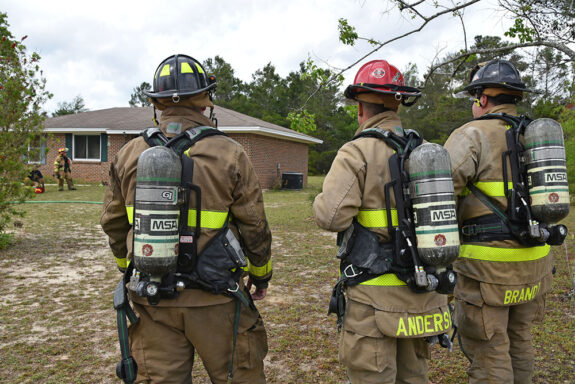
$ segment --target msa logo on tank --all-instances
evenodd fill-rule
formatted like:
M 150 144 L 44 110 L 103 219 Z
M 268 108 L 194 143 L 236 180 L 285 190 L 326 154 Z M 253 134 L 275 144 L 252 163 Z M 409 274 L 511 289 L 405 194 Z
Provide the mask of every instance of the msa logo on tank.
M 416 213 L 414 216 L 414 220 L 415 224 L 420 224 L 433 222 L 434 223 L 445 221 L 451 221 L 456 220 L 456 211 L 454 207 L 448 207 L 431 209 L 425 204 L 419 204 L 416 208 Z
M 178 220 L 173 218 L 164 218 L 156 219 L 152 218 L 151 221 L 150 231 L 152 232 L 157 231 L 170 231 L 178 228 Z
M 147 234 L 151 236 L 154 236 L 166 234 L 172 234 L 173 232 L 178 230 L 179 220 L 179 211 L 166 211 L 158 213 L 157 211 L 153 211 L 139 210 L 134 221 L 134 231 L 140 234 Z
M 456 212 L 454 208 L 449 208 L 451 209 L 431 210 L 431 220 L 432 222 L 445 221 L 452 220 L 456 219 Z
M 546 173 L 545 176 L 545 181 L 548 182 L 560 182 L 567 181 L 567 174 L 564 172 L 555 172 L 553 173 Z

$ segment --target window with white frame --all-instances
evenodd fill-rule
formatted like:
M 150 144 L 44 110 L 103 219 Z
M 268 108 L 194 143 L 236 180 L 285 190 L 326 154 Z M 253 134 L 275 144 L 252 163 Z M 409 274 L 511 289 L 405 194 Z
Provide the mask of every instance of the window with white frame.
M 99 161 L 101 157 L 101 144 L 100 135 L 74 135 L 73 140 L 74 147 L 73 160 L 95 160 Z
M 26 159 L 28 164 L 46 164 L 46 135 L 40 135 L 30 142 L 29 141 Z

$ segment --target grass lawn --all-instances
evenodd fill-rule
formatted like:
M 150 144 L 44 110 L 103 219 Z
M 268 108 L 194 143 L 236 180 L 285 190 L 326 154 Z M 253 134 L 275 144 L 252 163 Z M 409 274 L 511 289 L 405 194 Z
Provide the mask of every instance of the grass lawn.
M 56 186 L 48 186 L 46 192 L 23 206 L 27 213 L 20 221 L 22 226 L 11 229 L 17 238 L 15 245 L 0 252 L 0 281 L 5 292 L 0 298 L 0 383 L 117 383 L 115 367 L 120 358 L 116 327 L 116 316 L 112 306 L 112 294 L 120 275 L 99 224 L 102 205 L 90 203 L 102 201 L 105 188 L 100 186 L 79 186 L 77 191 L 58 192 Z M 345 383 L 344 370 L 338 362 L 335 317 L 326 315 L 331 289 L 338 276 L 338 264 L 335 258 L 335 234 L 319 230 L 313 222 L 312 201 L 321 188 L 322 177 L 310 177 L 308 187 L 300 191 L 269 191 L 264 194 L 267 215 L 272 229 L 274 275 L 266 299 L 257 303 L 268 331 L 269 351 L 266 361 L 268 383 Z M 574 235 L 569 235 L 565 247 L 552 247 L 557 268 L 552 291 L 547 295 L 546 322 L 534 329 L 536 352 L 535 383 L 575 383 L 575 301 L 566 261 L 566 253 L 571 261 L 572 274 L 575 267 L 573 248 L 575 244 Z M 453 353 L 434 346 L 430 363 L 430 378 L 433 383 L 466 383 L 465 371 L 468 363 L 456 344 Z M 210 383 L 198 358 L 193 383 Z M 575 231 L 575 212 L 564 221 Z

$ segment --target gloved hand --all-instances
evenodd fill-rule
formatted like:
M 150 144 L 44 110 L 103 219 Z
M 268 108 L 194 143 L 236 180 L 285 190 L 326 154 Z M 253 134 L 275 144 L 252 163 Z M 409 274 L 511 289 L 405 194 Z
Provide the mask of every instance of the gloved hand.
M 252 293 L 250 292 L 251 296 L 254 301 L 261 300 L 265 298 L 267 293 L 268 282 L 262 283 L 264 284 L 259 284 L 254 282 L 250 276 L 246 284 L 247 291 L 251 291 L 252 285 L 255 285 L 256 287 L 255 291 Z

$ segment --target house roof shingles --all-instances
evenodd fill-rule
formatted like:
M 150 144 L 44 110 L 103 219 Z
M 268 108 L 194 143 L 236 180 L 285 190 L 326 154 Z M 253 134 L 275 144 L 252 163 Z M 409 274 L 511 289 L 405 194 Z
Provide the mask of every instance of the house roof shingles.
M 147 128 L 153 127 L 153 107 L 119 107 L 85 112 L 49 118 L 45 121 L 44 126 L 45 131 L 57 133 L 68 132 L 99 132 L 113 134 L 121 134 L 125 133 L 136 134 Z M 251 117 L 241 113 L 221 107 L 215 106 L 214 113 L 218 123 L 218 128 L 225 132 L 232 133 L 251 133 L 277 137 L 290 140 L 308 143 L 321 143 L 321 140 L 263 120 Z M 158 119 L 161 112 L 157 111 Z

